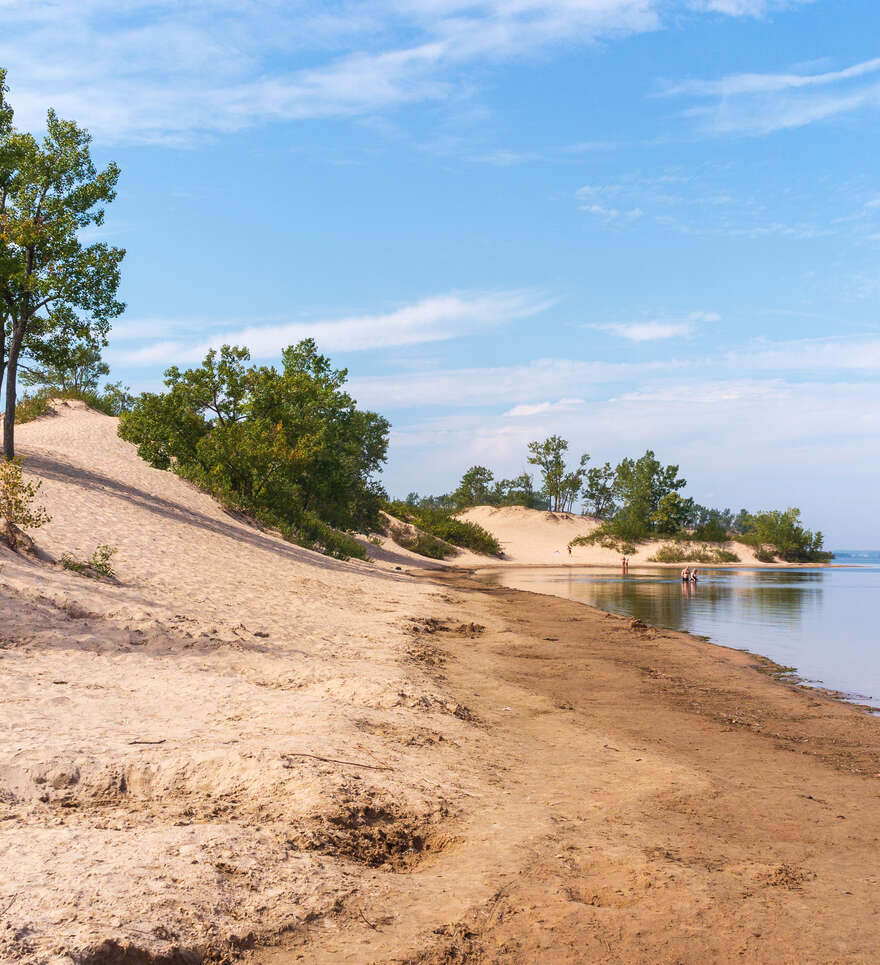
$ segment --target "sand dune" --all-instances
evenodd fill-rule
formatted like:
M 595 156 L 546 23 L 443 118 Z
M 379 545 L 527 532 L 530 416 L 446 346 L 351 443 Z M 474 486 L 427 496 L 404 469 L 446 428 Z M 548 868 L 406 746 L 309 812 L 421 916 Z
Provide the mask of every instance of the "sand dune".
M 572 547 L 572 553 L 568 553 L 568 544 L 573 538 L 593 532 L 599 525 L 598 519 L 569 513 L 554 513 L 518 507 L 499 507 L 482 506 L 470 508 L 459 514 L 459 518 L 476 523 L 492 533 L 500 541 L 505 553 L 505 560 L 498 561 L 465 553 L 452 562 L 459 565 L 508 564 L 531 565 L 619 565 L 622 557 L 618 550 L 605 548 L 598 544 Z M 632 565 L 646 564 L 664 542 L 652 540 L 639 544 L 629 558 Z M 729 544 L 728 548 L 738 555 L 742 564 L 760 565 L 751 549 L 741 544 Z

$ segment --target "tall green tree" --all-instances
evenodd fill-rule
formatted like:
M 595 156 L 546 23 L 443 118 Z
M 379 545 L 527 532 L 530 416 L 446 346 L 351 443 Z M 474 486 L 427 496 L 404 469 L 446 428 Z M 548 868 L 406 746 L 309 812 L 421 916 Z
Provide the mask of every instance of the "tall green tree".
M 639 539 L 656 528 L 657 519 L 662 518 L 661 526 L 668 527 L 671 523 L 670 513 L 677 514 L 681 508 L 677 502 L 668 500 L 661 510 L 661 501 L 671 494 L 675 494 L 686 486 L 686 480 L 678 476 L 679 469 L 677 465 L 662 466 L 653 451 L 649 450 L 637 460 L 626 458 L 619 463 L 615 470 L 614 495 L 619 507 L 615 516 L 615 523 L 628 538 Z M 661 517 L 654 517 L 659 512 Z
M 568 442 L 557 435 L 553 435 L 542 441 L 533 441 L 528 444 L 529 457 L 528 462 L 539 467 L 542 475 L 543 490 L 549 501 L 550 511 L 565 511 L 571 507 L 581 488 L 586 471 L 586 464 L 590 458 L 588 454 L 582 455 L 577 468 L 570 472 L 566 471 L 565 455 L 568 449 Z
M 23 350 L 39 354 L 39 343 L 45 343 L 66 326 L 74 339 L 102 342 L 113 319 L 125 309 L 117 296 L 124 250 L 99 242 L 84 246 L 78 235 L 82 229 L 103 224 L 104 205 L 114 200 L 119 171 L 115 163 L 98 172 L 91 159 L 89 133 L 72 122 L 60 119 L 51 109 L 47 116 L 47 132 L 42 142 L 14 128 L 12 110 L 6 98 L 5 71 L 0 71 L 0 331 L 0 344 L 6 388 L 3 446 L 6 459 L 14 458 L 14 427 L 19 363 Z
M 39 385 L 54 389 L 80 392 L 97 390 L 100 378 L 109 374 L 110 368 L 102 359 L 103 338 L 77 337 L 78 324 L 58 324 L 56 320 L 52 325 L 52 333 L 45 338 L 34 332 L 25 341 L 19 363 L 20 383 L 31 386 Z
M 612 516 L 615 508 L 613 487 L 615 478 L 615 471 L 607 461 L 601 468 L 597 466 L 589 469 L 585 477 L 585 483 L 582 494 L 588 512 L 592 515 L 604 520 Z
M 490 488 L 494 478 L 492 471 L 483 466 L 476 465 L 469 467 L 463 475 L 457 488 L 451 495 L 456 508 L 463 508 L 480 505 L 491 504 L 495 503 L 494 494 Z

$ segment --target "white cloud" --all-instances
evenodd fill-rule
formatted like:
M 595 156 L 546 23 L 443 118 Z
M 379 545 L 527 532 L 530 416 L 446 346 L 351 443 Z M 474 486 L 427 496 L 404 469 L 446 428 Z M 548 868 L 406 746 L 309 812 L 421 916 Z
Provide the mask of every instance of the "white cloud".
M 695 333 L 700 323 L 720 321 L 721 316 L 711 312 L 694 312 L 682 319 L 662 319 L 639 322 L 596 324 L 589 327 L 636 342 L 656 341 L 672 338 L 687 338 Z
M 524 364 L 501 367 L 423 370 L 415 374 L 389 375 L 353 378 L 350 383 L 352 393 L 364 404 L 387 411 L 423 406 L 437 406 L 453 409 L 524 404 L 561 396 L 575 398 L 595 394 L 599 386 L 622 382 L 633 377 L 646 376 L 661 369 L 672 370 L 677 363 L 646 362 L 637 364 L 582 361 L 563 359 L 539 359 Z
M 689 80 L 667 85 L 660 93 L 669 96 L 691 96 L 715 99 L 714 105 L 693 107 L 685 111 L 685 115 L 698 121 L 706 133 L 759 135 L 803 126 L 866 108 L 880 109 L 880 82 L 871 77 L 880 71 L 880 58 L 873 58 L 839 70 L 816 73 L 746 73 L 730 75 L 717 80 Z
M 556 46 L 586 45 L 600 39 L 661 29 L 664 15 L 692 6 L 688 0 L 453 0 L 348 0 L 329 7 L 316 1 L 292 3 L 212 0 L 194 4 L 167 0 L 36 0 L 3 3 L 0 63 L 7 67 L 19 123 L 29 128 L 40 124 L 48 105 L 78 120 L 104 142 L 181 143 L 203 134 L 239 131 L 265 122 L 347 116 L 366 116 L 410 103 L 444 100 L 470 90 L 474 83 L 467 70 L 531 55 Z M 737 16 L 761 14 L 763 4 L 726 2 L 725 10 L 714 0 L 707 8 Z
M 452 293 L 426 298 L 416 303 L 382 314 L 359 315 L 333 320 L 255 325 L 216 331 L 209 337 L 198 332 L 199 323 L 173 322 L 163 330 L 194 332 L 196 337 L 160 340 L 137 348 L 107 352 L 108 359 L 116 365 L 140 366 L 174 362 L 188 363 L 200 360 L 209 349 L 226 343 L 248 346 L 253 358 L 262 359 L 274 357 L 285 347 L 305 338 L 314 338 L 322 351 L 357 351 L 442 341 L 506 324 L 517 319 L 533 316 L 545 310 L 552 304 L 552 300 L 530 292 L 511 291 L 479 294 Z M 138 338 L 148 323 L 126 322 L 122 334 Z
M 850 338 L 837 337 L 770 342 L 762 339 L 734 351 L 697 357 L 654 361 L 617 363 L 563 359 L 540 359 L 512 366 L 453 369 L 425 369 L 393 375 L 353 378 L 350 384 L 354 395 L 364 404 L 390 412 L 421 407 L 440 407 L 448 410 L 508 408 L 502 411 L 519 415 L 563 412 L 548 408 L 547 398 L 582 399 L 585 406 L 602 398 L 622 399 L 628 394 L 649 392 L 653 401 L 686 397 L 690 386 L 710 380 L 730 391 L 755 395 L 758 387 L 776 386 L 780 378 L 787 374 L 811 380 L 815 384 L 848 375 L 875 380 L 880 373 L 880 336 L 869 335 Z M 876 385 L 869 386 L 876 395 Z
M 776 10 L 782 10 L 802 4 L 814 2 L 812 0 L 693 0 L 692 6 L 696 11 L 715 12 L 731 16 L 748 16 L 758 18 L 764 17 Z
M 565 398 L 555 402 L 546 401 L 534 404 L 523 404 L 515 406 L 503 414 L 505 417 L 518 418 L 544 414 L 550 412 L 570 411 L 583 405 L 585 400 L 578 398 Z
M 733 96 L 745 94 L 771 93 L 779 91 L 827 85 L 850 79 L 857 78 L 880 71 L 880 58 L 874 58 L 837 71 L 824 72 L 819 74 L 795 74 L 791 73 L 773 74 L 748 73 L 731 75 L 715 81 L 705 80 L 693 80 L 683 82 L 667 87 L 664 92 L 668 95 L 690 93 L 708 96 Z

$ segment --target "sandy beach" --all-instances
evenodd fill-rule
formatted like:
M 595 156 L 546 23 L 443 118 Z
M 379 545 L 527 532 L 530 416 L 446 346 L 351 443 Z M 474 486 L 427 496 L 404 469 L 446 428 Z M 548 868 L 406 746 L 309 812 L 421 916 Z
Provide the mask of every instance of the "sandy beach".
M 170 473 L 151 469 L 116 434 L 116 421 L 73 403 L 19 430 L 18 443 L 54 521 L 33 535 L 46 559 L 34 562 L 0 549 L 0 961 L 58 965 L 334 962 L 874 962 L 880 933 L 876 894 L 880 870 L 880 724 L 858 709 L 778 680 L 760 659 L 563 600 L 480 584 L 461 569 L 486 560 L 463 556 L 445 569 L 385 542 L 370 563 L 334 561 L 258 531 Z M 552 523 L 515 512 L 479 510 L 513 563 L 548 563 L 572 536 L 578 518 Z M 115 546 L 116 581 L 91 580 L 53 564 L 63 553 L 88 557 L 99 543 Z

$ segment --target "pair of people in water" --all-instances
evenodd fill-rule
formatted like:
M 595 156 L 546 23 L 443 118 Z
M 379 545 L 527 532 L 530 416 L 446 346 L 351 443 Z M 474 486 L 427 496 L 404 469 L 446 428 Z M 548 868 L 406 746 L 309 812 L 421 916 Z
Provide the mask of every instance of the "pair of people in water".
M 682 582 L 691 582 L 695 583 L 698 581 L 697 570 L 694 566 L 694 568 L 685 567 L 681 573 L 681 578 Z

